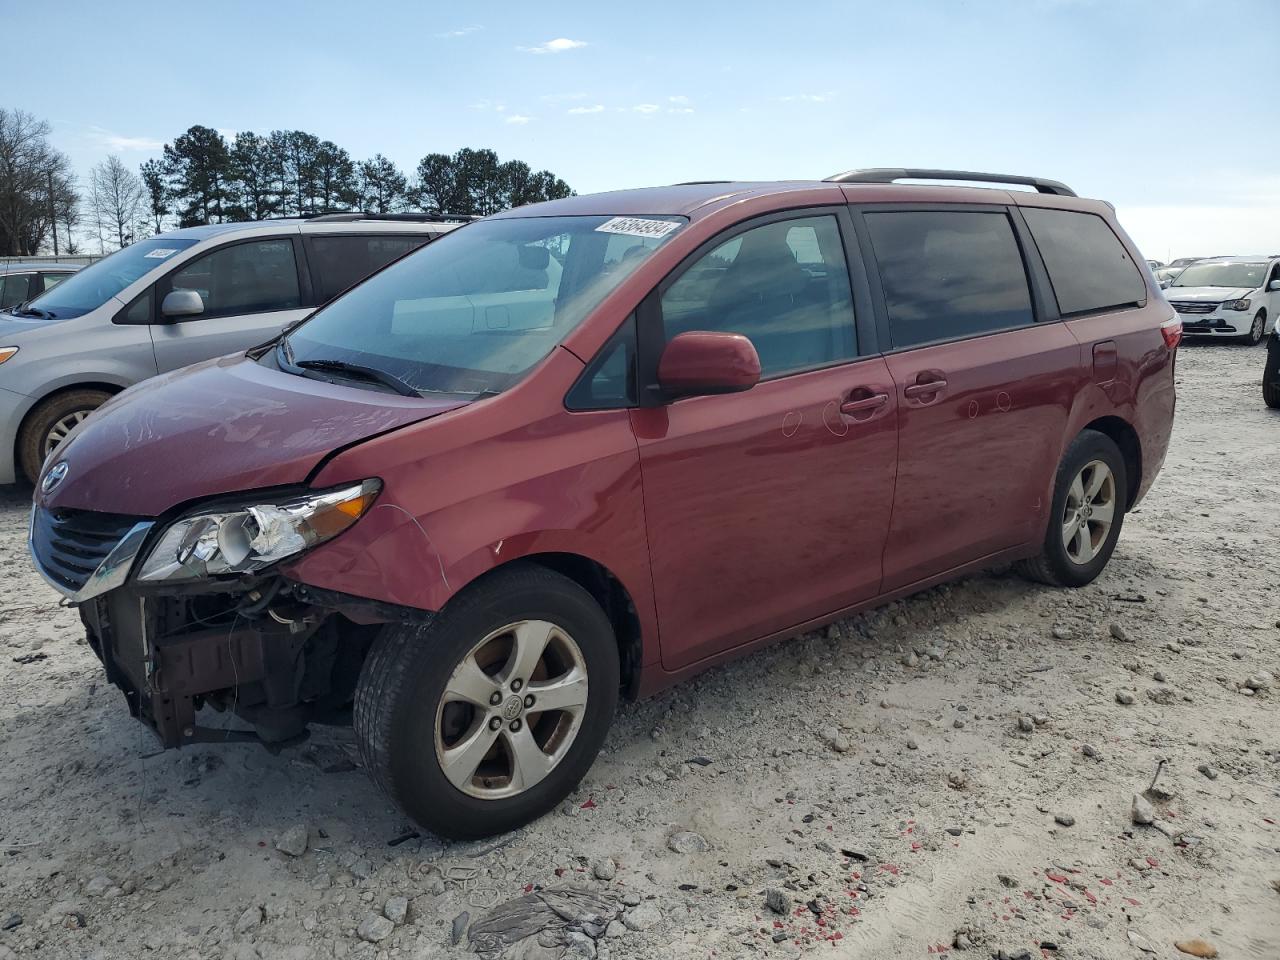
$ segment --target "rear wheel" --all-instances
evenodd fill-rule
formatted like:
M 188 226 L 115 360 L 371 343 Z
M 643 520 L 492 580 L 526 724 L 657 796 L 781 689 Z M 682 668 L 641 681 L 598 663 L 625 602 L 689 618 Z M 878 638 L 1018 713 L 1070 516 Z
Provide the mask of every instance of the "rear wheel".
M 362 756 L 372 776 L 414 821 L 441 837 L 477 838 L 515 829 L 550 810 L 570 793 L 590 767 L 606 736 L 618 698 L 619 662 L 612 626 L 595 600 L 572 580 L 535 565 L 518 565 L 496 573 L 456 597 L 429 626 L 393 625 L 384 629 L 363 668 L 356 694 L 354 721 Z
M 1268 340 L 1268 353 L 1263 375 L 1263 396 L 1265 404 L 1270 408 L 1280 409 L 1280 333 L 1275 333 Z
M 1249 333 L 1241 338 L 1241 342 L 1251 346 L 1255 346 L 1261 342 L 1265 328 L 1266 322 L 1266 314 L 1265 310 L 1259 310 L 1255 316 Z
M 1076 587 L 1088 584 L 1098 576 L 1109 560 L 1119 535 L 1127 506 L 1127 477 L 1125 461 L 1119 448 L 1110 437 L 1093 430 L 1085 430 L 1072 442 L 1059 466 L 1048 527 L 1039 555 L 1019 564 L 1019 572 L 1032 579 L 1052 585 Z
M 68 391 L 54 396 L 41 403 L 27 417 L 18 436 L 18 452 L 19 464 L 28 481 L 35 482 L 47 457 L 91 413 L 112 396 L 104 391 L 84 389 Z

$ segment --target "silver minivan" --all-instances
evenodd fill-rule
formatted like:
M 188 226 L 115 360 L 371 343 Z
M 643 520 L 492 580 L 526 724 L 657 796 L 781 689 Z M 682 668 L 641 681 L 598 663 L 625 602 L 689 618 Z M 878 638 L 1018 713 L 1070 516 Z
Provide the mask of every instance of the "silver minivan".
M 269 338 L 380 268 L 461 224 L 459 219 L 426 215 L 329 214 L 309 218 L 222 224 L 185 228 L 137 242 L 72 275 L 29 301 L 0 312 L 0 484 L 12 483 L 21 475 L 33 482 L 47 454 L 99 405 L 132 383 L 196 362 L 246 349 Z

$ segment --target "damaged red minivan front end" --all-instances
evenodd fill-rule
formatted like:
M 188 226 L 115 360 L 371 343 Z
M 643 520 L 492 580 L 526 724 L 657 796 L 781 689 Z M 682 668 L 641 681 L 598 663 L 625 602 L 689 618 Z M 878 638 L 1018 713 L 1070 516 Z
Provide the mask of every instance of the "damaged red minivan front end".
M 344 710 L 370 632 L 360 624 L 390 616 L 376 603 L 321 590 L 309 593 L 277 572 L 280 561 L 343 533 L 376 503 L 382 487 L 378 479 L 318 490 L 307 483 L 318 467 L 346 446 L 458 408 L 465 399 L 401 399 L 346 386 L 286 377 L 247 358 L 224 358 L 146 382 L 108 405 L 64 447 L 40 480 L 31 517 L 30 544 L 37 567 L 51 585 L 79 607 L 90 642 L 111 681 L 124 691 L 132 713 L 155 729 L 165 746 L 179 746 L 209 736 L 195 721 L 201 705 L 235 711 L 253 724 L 254 735 L 272 744 L 299 736 L 307 723 Z

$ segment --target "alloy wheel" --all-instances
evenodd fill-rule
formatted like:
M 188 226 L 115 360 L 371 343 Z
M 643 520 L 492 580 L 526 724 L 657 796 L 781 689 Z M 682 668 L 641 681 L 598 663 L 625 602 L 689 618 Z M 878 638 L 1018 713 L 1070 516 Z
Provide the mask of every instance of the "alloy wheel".
M 475 798 L 494 800 L 520 795 L 545 779 L 569 751 L 581 727 L 588 696 L 588 674 L 581 649 L 568 633 L 549 621 L 527 620 L 509 624 L 487 635 L 468 652 L 454 668 L 438 704 L 435 731 L 436 758 L 445 777 L 460 791 Z
M 1116 480 L 1109 466 L 1101 460 L 1093 460 L 1086 464 L 1077 475 L 1069 488 L 1062 518 L 1062 539 L 1068 558 L 1077 565 L 1086 565 L 1094 559 L 1105 544 L 1115 519 L 1116 501 Z
M 69 435 L 71 431 L 88 417 L 92 410 L 75 410 L 61 417 L 51 426 L 46 434 L 43 447 L 43 453 L 46 457 Z

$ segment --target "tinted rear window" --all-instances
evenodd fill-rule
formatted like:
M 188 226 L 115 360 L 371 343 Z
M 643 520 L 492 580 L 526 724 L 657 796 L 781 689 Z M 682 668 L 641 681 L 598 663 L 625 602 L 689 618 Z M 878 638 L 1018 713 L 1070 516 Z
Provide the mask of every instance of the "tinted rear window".
M 1146 287 L 1140 272 L 1119 240 L 1104 219 L 1094 214 L 1029 207 L 1022 211 L 1046 266 L 1061 312 L 1068 315 L 1141 304 L 1146 301 Z
M 901 348 L 936 341 L 974 336 L 1029 325 L 1034 322 L 1029 286 L 1011 221 L 1005 213 L 965 211 L 904 211 L 866 214 L 887 308 L 892 348 Z
M 388 264 L 427 242 L 431 237 L 423 235 L 399 235 L 395 236 L 313 236 L 304 238 L 312 272 L 320 302 L 326 302 Z

